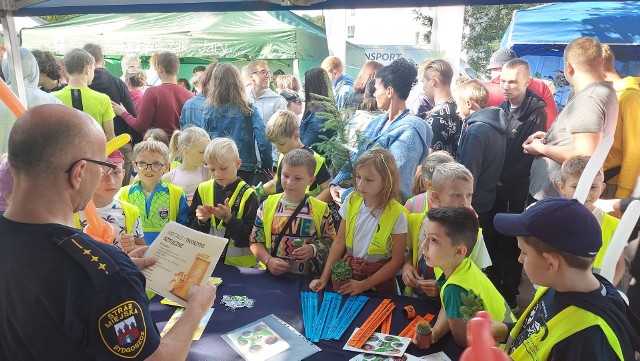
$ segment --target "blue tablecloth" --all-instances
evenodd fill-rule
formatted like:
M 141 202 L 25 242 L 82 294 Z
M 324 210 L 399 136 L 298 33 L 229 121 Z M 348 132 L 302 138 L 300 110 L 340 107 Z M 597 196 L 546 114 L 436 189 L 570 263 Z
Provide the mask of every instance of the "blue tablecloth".
M 270 314 L 274 314 L 304 335 L 300 295 L 300 291 L 309 291 L 308 286 L 310 279 L 291 274 L 287 274 L 276 277 L 265 271 L 235 267 L 218 264 L 212 275 L 223 279 L 223 283 L 218 289 L 213 314 L 200 340 L 193 342 L 188 357 L 189 361 L 236 360 L 243 360 L 220 336 Z M 408 325 L 409 320 L 402 315 L 403 307 L 410 304 L 414 306 L 419 315 L 430 313 L 437 315 L 439 304 L 434 301 L 427 301 L 401 297 L 389 297 L 369 292 L 369 300 L 339 341 L 328 341 L 322 340 L 315 344 L 323 350 L 311 356 L 308 360 L 348 360 L 357 354 L 342 350 L 353 330 L 362 325 L 384 298 L 391 298 L 396 304 L 392 317 L 391 334 L 398 334 Z M 407 349 L 407 353 L 417 356 L 443 351 L 453 360 L 457 360 L 462 350 L 455 344 L 451 335 L 449 334 L 425 352 L 412 345 Z M 161 297 L 156 295 L 150 302 L 152 316 L 159 330 L 162 330 L 176 308 L 160 304 Z M 245 295 L 257 301 L 252 309 L 245 308 L 234 311 L 227 311 L 225 306 L 220 304 L 223 295 Z M 343 303 L 347 299 L 343 296 Z

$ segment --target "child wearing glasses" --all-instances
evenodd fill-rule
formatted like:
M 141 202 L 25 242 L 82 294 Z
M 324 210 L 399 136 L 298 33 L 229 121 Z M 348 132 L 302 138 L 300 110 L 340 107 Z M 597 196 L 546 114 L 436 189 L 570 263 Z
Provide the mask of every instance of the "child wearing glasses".
M 164 226 L 171 220 L 186 225 L 188 224 L 187 213 L 189 207 L 184 193 L 181 187 L 162 181 L 163 174 L 169 170 L 169 150 L 165 144 L 157 141 L 144 141 L 134 147 L 133 154 L 134 160 L 133 165 L 140 178 L 132 184 L 122 188 L 119 199 L 137 206 L 140 212 L 144 234 L 145 243 L 150 245 L 156 238 Z
M 121 152 L 116 150 L 108 156 L 107 161 L 115 166 L 115 168 L 108 168 L 103 166 L 103 174 L 96 190 L 93 196 L 93 201 L 97 209 L 98 215 L 104 220 L 111 224 L 114 229 L 116 237 L 113 241 L 113 245 L 127 253 L 131 252 L 137 247 L 145 245 L 144 236 L 138 208 L 131 204 L 115 198 L 116 195 L 120 190 L 124 176 L 124 171 L 123 167 L 125 160 Z M 75 215 L 76 228 L 83 229 L 87 226 L 87 219 L 82 211 Z

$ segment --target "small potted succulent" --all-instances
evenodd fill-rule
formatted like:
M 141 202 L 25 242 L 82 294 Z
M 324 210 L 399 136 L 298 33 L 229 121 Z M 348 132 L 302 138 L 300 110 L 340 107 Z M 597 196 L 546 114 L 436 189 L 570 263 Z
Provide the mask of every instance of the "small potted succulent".
M 419 348 L 424 349 L 428 349 L 431 344 L 432 333 L 430 325 L 427 321 L 420 321 L 416 323 L 415 335 L 414 336 L 415 343 Z
M 338 292 L 338 290 L 352 278 L 352 272 L 351 268 L 348 263 L 348 262 L 343 259 L 338 259 L 331 267 L 331 278 L 334 292 Z
M 463 321 L 467 322 L 473 318 L 474 318 L 477 313 L 484 310 L 484 306 L 482 298 L 471 289 L 470 289 L 467 296 L 463 293 L 460 294 L 460 297 L 463 304 L 460 308 L 460 312 L 463 316 Z

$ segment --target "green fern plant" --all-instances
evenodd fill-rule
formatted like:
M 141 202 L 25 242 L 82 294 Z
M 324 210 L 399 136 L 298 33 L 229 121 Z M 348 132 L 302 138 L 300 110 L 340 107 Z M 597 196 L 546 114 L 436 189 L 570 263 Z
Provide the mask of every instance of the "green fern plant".
M 463 316 L 463 321 L 467 322 L 475 316 L 479 312 L 484 310 L 484 306 L 482 298 L 471 289 L 470 289 L 467 296 L 461 292 L 460 297 L 463 304 L 459 309 Z

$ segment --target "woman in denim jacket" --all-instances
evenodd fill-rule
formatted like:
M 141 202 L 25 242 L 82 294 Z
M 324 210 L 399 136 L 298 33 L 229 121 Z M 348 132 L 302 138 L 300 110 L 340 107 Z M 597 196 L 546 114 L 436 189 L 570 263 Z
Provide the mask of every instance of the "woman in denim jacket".
M 258 168 L 269 170 L 272 163 L 271 145 L 265 136 L 265 125 L 256 108 L 248 103 L 239 71 L 235 66 L 229 63 L 223 63 L 218 65 L 208 86 L 207 103 L 209 107 L 203 125 L 210 135 L 212 139 L 218 137 L 230 137 L 237 145 L 242 163 L 237 175 L 248 182 L 251 175 Z M 255 140 L 252 144 L 252 134 Z M 258 160 L 256 153 L 260 154 Z M 256 143 L 258 152 L 256 152 Z

